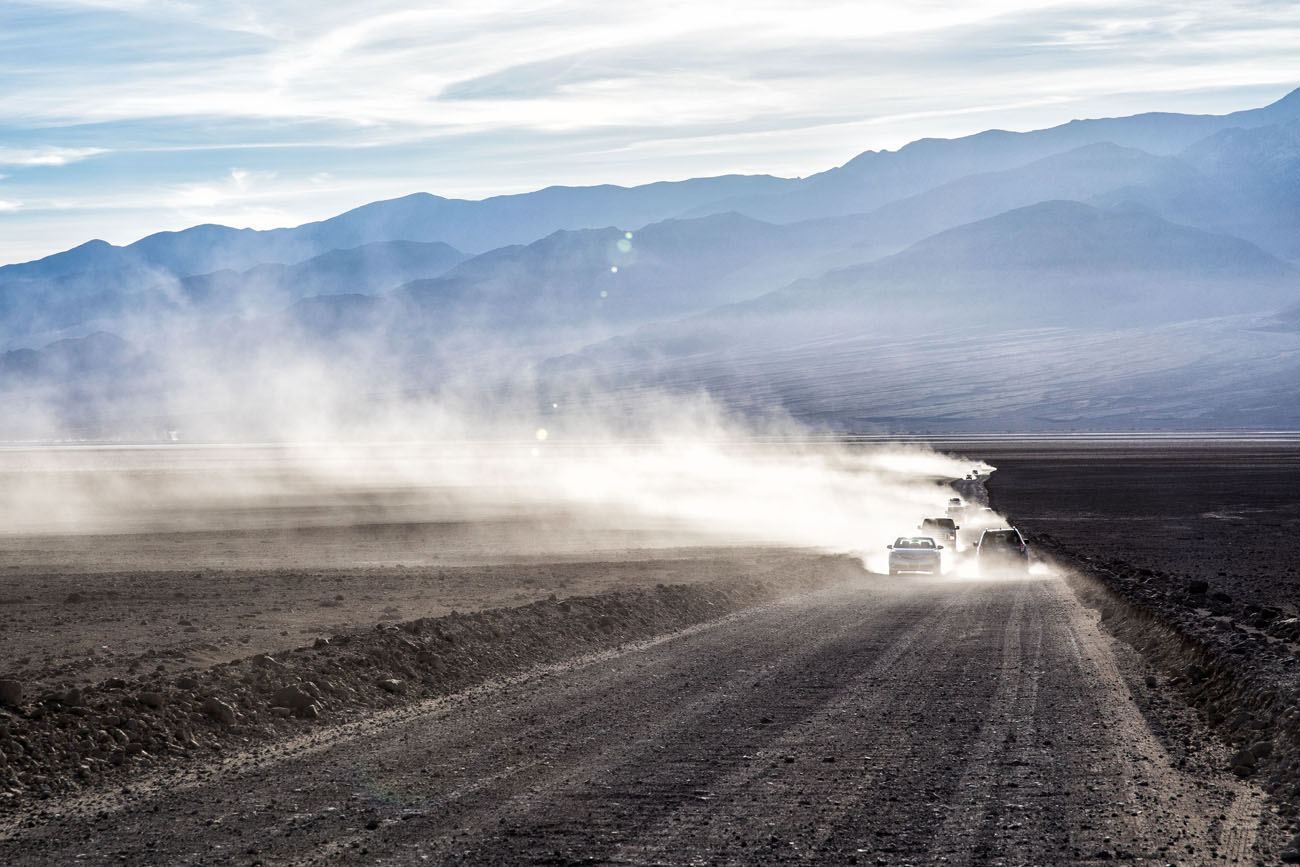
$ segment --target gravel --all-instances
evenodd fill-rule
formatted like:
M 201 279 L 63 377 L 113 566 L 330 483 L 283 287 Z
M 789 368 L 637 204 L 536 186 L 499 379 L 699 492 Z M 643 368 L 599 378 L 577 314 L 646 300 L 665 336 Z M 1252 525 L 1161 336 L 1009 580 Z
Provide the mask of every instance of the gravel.
M 226 750 L 282 739 L 305 726 L 343 720 L 378 709 L 447 694 L 488 679 L 711 620 L 809 586 L 754 582 L 724 585 L 671 585 L 591 596 L 551 599 L 523 606 L 420 619 L 337 634 L 325 642 L 249 658 L 174 677 L 162 672 L 136 678 L 114 678 L 90 687 L 25 696 L 18 683 L 3 693 L 11 707 L 0 711 L 0 752 L 7 760 L 0 772 L 0 813 L 32 799 L 48 797 L 183 761 L 203 762 Z M 863 574 L 855 561 L 826 559 L 837 566 L 821 573 L 821 582 Z

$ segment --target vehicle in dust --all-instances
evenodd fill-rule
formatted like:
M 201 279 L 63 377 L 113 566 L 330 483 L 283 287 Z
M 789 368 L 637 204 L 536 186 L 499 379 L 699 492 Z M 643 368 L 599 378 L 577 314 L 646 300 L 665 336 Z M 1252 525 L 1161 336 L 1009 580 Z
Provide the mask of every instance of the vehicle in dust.
M 1004 519 L 996 513 L 994 509 L 987 507 L 983 507 L 973 512 L 968 512 L 963 521 L 962 526 L 963 530 L 962 537 L 965 542 L 972 547 L 978 544 L 979 539 L 985 529 L 994 529 L 1006 526 Z
M 955 497 L 949 499 L 946 509 L 946 514 L 951 518 L 960 518 L 965 514 L 966 507 L 960 498 Z
M 944 543 L 949 544 L 955 549 L 957 542 L 957 532 L 961 527 L 950 517 L 929 517 L 923 519 L 918 528 L 923 534 Z
M 938 545 L 932 537 L 898 537 L 892 545 L 887 546 L 890 551 L 889 560 L 889 575 L 895 575 L 905 572 L 919 572 L 937 575 L 942 573 L 940 552 L 944 546 Z
M 1004 527 L 995 529 L 987 529 L 983 531 L 976 549 L 976 558 L 981 574 L 1003 571 L 1027 572 L 1029 565 L 1029 558 L 1027 546 L 1021 534 L 1016 528 Z

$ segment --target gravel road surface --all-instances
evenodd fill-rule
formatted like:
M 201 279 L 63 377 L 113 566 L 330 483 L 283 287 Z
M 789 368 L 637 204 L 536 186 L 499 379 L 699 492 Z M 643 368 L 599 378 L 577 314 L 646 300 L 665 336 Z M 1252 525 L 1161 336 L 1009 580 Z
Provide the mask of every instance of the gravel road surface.
M 1257 863 L 1263 798 L 1257 790 L 1154 733 L 1140 675 L 1061 579 L 1046 575 L 1014 579 L 865 579 L 862 586 L 801 596 L 658 640 L 319 733 L 255 755 L 235 757 L 197 776 L 135 785 L 130 791 L 73 800 L 0 826 L 0 863 L 159 864 L 189 863 L 756 864 L 795 862 L 882 864 Z

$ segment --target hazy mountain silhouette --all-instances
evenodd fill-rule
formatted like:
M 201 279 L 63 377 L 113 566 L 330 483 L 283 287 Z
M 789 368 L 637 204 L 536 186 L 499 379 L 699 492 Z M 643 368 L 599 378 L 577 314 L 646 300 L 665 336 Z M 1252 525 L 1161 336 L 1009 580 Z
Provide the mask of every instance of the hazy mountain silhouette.
M 765 176 L 725 176 L 638 186 L 552 187 L 532 193 L 494 197 L 478 201 L 448 199 L 424 193 L 365 205 L 329 219 L 292 228 L 261 231 L 204 225 L 177 232 L 160 232 L 120 248 L 99 240 L 34 261 L 0 267 L 0 297 L 42 292 L 42 284 L 55 281 L 48 290 L 70 295 L 135 292 L 184 277 L 229 270 L 244 271 L 261 264 L 294 264 L 333 250 L 391 241 L 440 242 L 476 253 L 506 245 L 530 242 L 562 228 L 586 228 L 612 225 L 631 228 L 675 216 L 698 205 L 722 197 L 767 191 L 789 182 Z
M 1096 330 L 1133 328 L 1244 313 L 1270 313 L 1300 300 L 1300 271 L 1242 240 L 1171 223 L 1148 211 L 1134 208 L 1100 209 L 1077 202 L 1055 201 L 1025 207 L 939 233 L 887 258 L 800 281 L 764 296 L 675 322 L 657 324 L 551 364 L 551 369 L 623 369 L 650 362 L 660 371 L 672 367 L 674 358 L 712 353 L 720 358 L 736 351 L 763 353 L 785 344 L 921 331 L 940 341 L 956 336 L 1049 326 Z
M 1285 124 L 1300 117 L 1300 91 L 1269 106 L 1222 116 L 1152 113 L 1123 118 L 1078 121 L 1031 133 L 992 131 L 953 140 L 923 139 L 896 151 L 868 151 L 838 168 L 803 179 L 790 180 L 763 176 L 728 176 L 637 186 L 550 187 L 536 192 L 470 201 L 444 198 L 423 193 L 363 206 L 329 219 L 289 229 L 258 231 L 211 225 L 154 234 L 122 248 L 96 241 L 32 262 L 0 267 L 0 309 L 11 337 L 24 320 L 55 328 L 97 319 L 101 310 L 111 311 L 183 278 L 226 271 L 244 272 L 260 265 L 292 265 L 331 251 L 390 241 L 441 242 L 472 253 L 535 241 L 557 230 L 614 226 L 629 230 L 677 216 L 738 212 L 770 222 L 785 223 L 866 212 L 970 175 L 1004 171 L 1088 145 L 1107 143 L 1167 156 L 1217 133 Z M 1216 227 L 1228 231 L 1239 225 L 1254 241 L 1262 239 L 1277 220 L 1237 208 L 1233 223 Z M 970 190 L 948 190 L 955 215 L 965 206 L 967 220 L 991 214 L 993 205 L 979 206 Z M 913 234 L 881 232 L 897 246 L 945 225 L 912 210 Z M 1180 188 L 1176 181 L 1146 182 L 1134 177 L 1132 186 L 1154 191 L 1134 199 L 1157 202 L 1160 190 Z M 1229 154 L 1250 152 L 1242 139 L 1229 136 L 1214 145 Z M 1074 189 L 1042 189 L 1042 197 L 1082 197 L 1083 179 Z M 1279 250 L 1296 234 L 1286 225 L 1272 232 Z M 1026 196 L 1004 192 L 1002 206 L 1027 205 Z M 31 305 L 63 311 L 55 316 L 32 317 Z M 1193 162 L 1211 161 L 1204 149 L 1188 152 Z M 374 286 L 337 286 L 337 292 L 370 291 Z M 227 274 L 207 282 L 229 284 Z M 1105 157 L 1096 159 L 1096 168 L 1107 169 Z M 80 304 L 87 313 L 68 315 Z
M 1100 209 L 1075 202 L 1047 202 L 948 230 L 878 262 L 806 280 L 756 299 L 671 323 L 660 323 L 549 361 L 542 368 L 548 395 L 560 402 L 653 389 L 706 391 L 733 407 L 767 414 L 777 407 L 809 422 L 858 431 L 1169 429 L 1288 425 L 1300 418 L 1289 397 L 1299 371 L 1300 315 L 1300 271 L 1246 242 L 1169 222 L 1140 208 Z M 1292 304 L 1272 321 L 1265 315 Z
M 962 313 L 964 324 L 1010 326 L 1060 324 L 1116 327 L 1274 310 L 1300 296 L 1300 272 L 1244 240 L 1169 222 L 1151 211 L 1134 207 L 1101 209 L 1077 202 L 1053 200 L 1014 210 L 939 233 L 889 258 L 801 282 L 741 306 L 746 309 L 853 312 L 876 316 L 891 308 L 940 322 L 945 312 Z
M 295 265 L 261 265 L 243 272 L 229 270 L 179 279 L 154 269 L 131 269 L 79 272 L 44 281 L 27 278 L 0 285 L 0 313 L 4 316 L 2 333 L 34 335 L 82 327 L 112 327 L 120 317 L 151 321 L 170 316 L 194 316 L 238 314 L 253 315 L 270 313 L 309 295 L 383 292 L 415 279 L 438 276 L 465 259 L 465 254 L 443 243 L 385 242 L 329 252 Z
M 707 205 L 707 209 L 732 210 L 771 222 L 784 223 L 820 217 L 864 212 L 967 175 L 1002 170 L 1091 144 L 1107 143 L 1160 155 L 1174 155 L 1198 141 L 1226 129 L 1268 126 L 1300 118 L 1300 88 L 1268 106 L 1220 116 L 1148 113 L 1121 118 L 1078 120 L 1047 129 L 1021 133 L 993 130 L 955 139 L 921 139 L 894 151 L 866 151 L 837 168 L 805 178 L 787 192 L 726 200 Z
M 23 387 L 59 385 L 76 383 L 82 386 L 107 383 L 145 373 L 149 368 L 149 359 L 138 349 L 118 336 L 98 331 L 83 338 L 58 340 L 38 349 L 19 349 L 0 354 L 0 391 Z
M 1217 399 L 1215 388 L 1243 389 L 1247 364 L 1260 364 L 1264 345 L 1286 353 L 1300 326 L 1300 249 L 1300 90 L 1266 108 L 1220 116 L 1157 114 L 1078 122 L 1028 134 L 993 131 L 956 140 L 922 140 L 894 152 L 869 152 L 834 170 L 802 180 L 733 176 L 631 187 L 560 187 L 473 202 L 421 194 L 370 204 L 322 222 L 267 233 L 207 226 L 152 236 L 122 248 L 95 241 L 36 262 L 0 268 L 0 339 L 40 348 L 0 356 L 0 391 L 31 393 L 70 386 L 60 405 L 75 413 L 79 401 L 104 409 L 97 395 L 153 382 L 196 346 L 195 364 L 306 362 L 363 372 L 372 363 L 384 388 L 428 387 L 454 362 L 512 375 L 545 357 L 544 375 L 557 382 L 578 373 L 607 387 L 703 387 L 758 409 L 767 399 L 813 420 L 846 418 L 836 406 L 875 401 L 863 424 L 896 418 L 939 420 L 974 398 L 1030 425 L 1029 400 L 1048 386 L 1046 363 L 1074 390 L 1044 410 L 1052 425 L 1137 416 L 1141 391 L 1179 424 L 1195 417 L 1193 395 L 1229 418 L 1236 398 Z M 1076 366 L 1104 361 L 1133 371 L 1088 385 Z M 1028 369 L 1038 390 L 997 386 L 997 359 L 1009 377 Z M 1258 371 L 1260 382 L 1284 383 L 1271 368 Z M 907 399 L 926 403 L 929 415 L 908 412 Z M 968 377 L 959 347 L 978 360 Z
M 194 303 L 222 310 L 235 308 L 267 311 L 310 296 L 344 294 L 360 295 L 382 293 L 414 280 L 439 276 L 466 260 L 465 254 L 442 242 L 388 241 L 331 251 L 294 265 L 261 265 L 243 272 L 224 271 L 182 279 L 181 285 L 184 295 Z
M 1136 202 L 1161 212 L 1172 220 L 1243 237 L 1284 258 L 1300 260 L 1300 120 L 1263 127 L 1225 130 L 1187 148 L 1177 158 L 1195 174 L 1180 176 L 1171 174 L 1121 189 L 1099 198 L 1099 202 Z

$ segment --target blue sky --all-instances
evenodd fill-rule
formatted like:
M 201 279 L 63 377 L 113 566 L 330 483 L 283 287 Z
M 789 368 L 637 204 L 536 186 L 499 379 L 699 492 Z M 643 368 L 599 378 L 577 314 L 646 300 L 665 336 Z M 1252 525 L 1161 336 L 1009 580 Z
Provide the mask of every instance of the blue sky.
M 208 222 L 264 228 L 318 219 L 362 203 L 421 190 L 471 198 L 556 184 L 633 183 L 732 172 L 805 175 L 842 163 L 863 149 L 894 148 L 918 137 L 960 135 L 988 128 L 1031 129 L 1084 117 L 1162 110 L 1216 113 L 1267 104 L 1300 84 L 1300 4 L 1265 0 L 1153 2 L 811 2 L 764 0 L 653 3 L 563 2 L 267 0 L 247 3 L 198 0 L 0 0 L 0 263 L 34 258 L 96 237 L 123 244 L 151 232 Z

